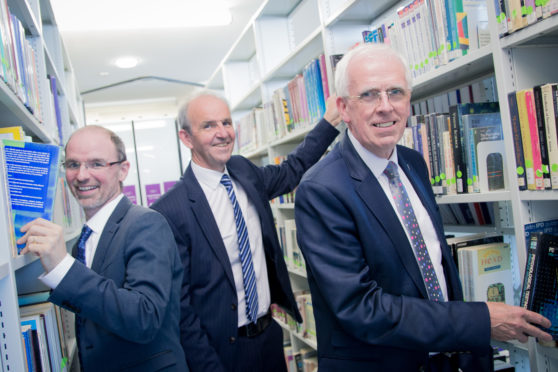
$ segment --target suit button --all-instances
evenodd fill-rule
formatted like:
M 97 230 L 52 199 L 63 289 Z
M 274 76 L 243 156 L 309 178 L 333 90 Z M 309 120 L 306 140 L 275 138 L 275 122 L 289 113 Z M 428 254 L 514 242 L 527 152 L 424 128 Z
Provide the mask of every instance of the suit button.
M 234 344 L 236 340 L 235 337 L 231 336 L 229 339 L 229 343 L 231 344 Z
M 231 308 L 233 311 L 237 309 L 237 306 L 234 302 L 232 305 L 231 303 Z

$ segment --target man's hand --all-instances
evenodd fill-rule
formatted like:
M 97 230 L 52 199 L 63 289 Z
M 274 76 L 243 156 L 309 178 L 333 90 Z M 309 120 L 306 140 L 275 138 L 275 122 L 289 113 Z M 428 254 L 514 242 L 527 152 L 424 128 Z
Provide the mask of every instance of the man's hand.
M 525 309 L 521 307 L 511 306 L 504 303 L 492 302 L 487 302 L 490 316 L 491 326 L 491 337 L 496 340 L 501 341 L 507 341 L 516 339 L 523 343 L 528 341 L 528 336 L 535 337 L 545 341 L 552 341 L 552 336 L 536 327 L 535 323 L 545 328 L 549 328 L 552 324 L 547 318 L 537 313 Z
M 335 95 L 329 96 L 326 102 L 326 111 L 324 115 L 324 119 L 331 124 L 331 125 L 336 126 L 341 122 L 341 118 L 338 111 L 336 102 L 337 98 Z
M 30 252 L 39 257 L 46 273 L 50 272 L 67 254 L 62 227 L 41 218 L 38 218 L 28 223 L 21 228 L 20 231 L 26 234 L 17 241 L 17 244 L 27 244 L 21 252 L 23 254 Z

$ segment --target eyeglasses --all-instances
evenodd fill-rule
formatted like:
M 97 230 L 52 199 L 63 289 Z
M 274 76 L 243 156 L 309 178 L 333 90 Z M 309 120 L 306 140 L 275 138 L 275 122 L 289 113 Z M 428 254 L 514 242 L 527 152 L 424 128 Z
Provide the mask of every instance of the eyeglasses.
M 63 163 L 63 165 L 66 171 L 78 171 L 81 167 L 82 163 L 85 167 L 85 168 L 93 171 L 98 171 L 107 167 L 117 164 L 123 163 L 126 159 L 121 160 L 112 162 L 108 162 L 101 160 L 91 160 L 83 162 L 71 161 L 67 161 Z
M 371 105 L 377 106 L 381 102 L 381 98 L 384 94 L 389 102 L 393 104 L 400 103 L 406 101 L 409 93 L 408 90 L 401 88 L 392 88 L 384 91 L 382 90 L 372 89 L 367 91 L 357 96 L 349 96 L 346 98 L 357 99 Z

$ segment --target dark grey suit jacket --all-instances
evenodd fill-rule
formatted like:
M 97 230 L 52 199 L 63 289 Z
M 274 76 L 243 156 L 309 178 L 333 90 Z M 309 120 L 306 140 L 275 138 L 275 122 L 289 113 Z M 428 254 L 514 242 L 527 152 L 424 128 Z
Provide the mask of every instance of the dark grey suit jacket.
M 76 260 L 59 285 L 51 292 L 50 301 L 77 314 L 76 326 L 79 334 L 78 344 L 82 371 L 107 371 L 188 371 L 179 339 L 180 288 L 183 272 L 178 251 L 168 224 L 161 215 L 149 209 L 133 205 L 125 196 L 118 204 L 103 230 L 95 254 L 91 269 Z M 72 255 L 76 256 L 76 246 Z
M 230 371 L 235 364 L 238 324 L 237 295 L 230 262 L 217 225 L 203 190 L 189 167 L 180 181 L 151 206 L 166 217 L 173 231 L 181 256 L 185 271 L 182 289 L 181 324 L 181 340 L 190 369 L 197 372 Z M 294 189 L 305 171 L 320 158 L 339 132 L 323 119 L 281 165 L 258 167 L 248 160 L 240 156 L 233 156 L 226 165 L 230 176 L 242 186 L 251 202 L 255 207 L 260 218 L 272 303 L 280 304 L 297 319 L 301 320 L 292 291 L 287 270 L 279 243 L 269 200 Z

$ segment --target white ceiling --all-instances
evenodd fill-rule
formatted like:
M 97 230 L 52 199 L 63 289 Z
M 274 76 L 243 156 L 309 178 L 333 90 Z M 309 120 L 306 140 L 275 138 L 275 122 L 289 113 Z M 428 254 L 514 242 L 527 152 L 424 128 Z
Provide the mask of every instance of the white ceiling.
M 124 102 L 153 100 L 163 102 L 181 101 L 196 87 L 188 85 L 156 79 L 169 79 L 195 83 L 203 85 L 211 76 L 264 0 L 229 0 L 233 20 L 230 25 L 213 27 L 196 28 L 138 30 L 86 31 L 62 31 L 62 37 L 77 79 L 77 83 L 84 99 L 88 120 L 96 115 L 95 111 L 109 102 L 112 111 L 119 110 L 114 102 Z M 117 57 L 131 55 L 141 58 L 141 63 L 133 69 L 120 69 L 111 64 Z M 51 0 L 57 23 L 63 24 L 62 14 L 57 7 L 64 1 Z M 115 84 L 115 86 L 90 93 L 85 92 Z M 74 14 L 79 17 L 87 17 L 87 14 Z M 141 79 L 143 77 L 157 77 L 148 79 Z M 130 83 L 122 82 L 139 79 Z M 100 73 L 109 73 L 104 76 Z

